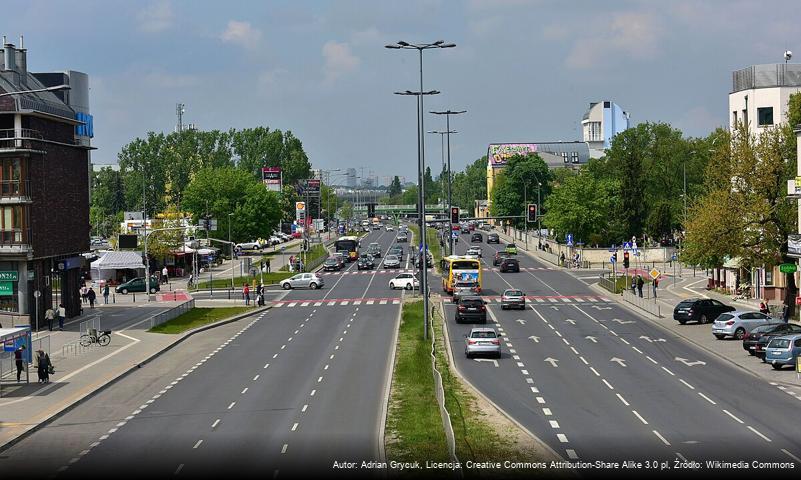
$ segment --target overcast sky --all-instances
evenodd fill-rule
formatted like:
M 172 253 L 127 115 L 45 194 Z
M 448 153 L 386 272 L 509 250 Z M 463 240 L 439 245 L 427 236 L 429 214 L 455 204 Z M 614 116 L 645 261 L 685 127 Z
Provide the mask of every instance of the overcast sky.
M 401 175 L 413 180 L 416 170 L 416 107 L 413 98 L 392 95 L 393 91 L 419 88 L 417 52 L 384 49 L 386 43 L 447 41 L 458 44 L 454 49 L 428 51 L 424 55 L 424 88 L 443 92 L 427 99 L 426 109 L 466 109 L 469 113 L 452 119 L 452 163 L 455 170 L 483 155 L 490 142 L 580 140 L 580 119 L 592 101 L 613 100 L 630 113 L 633 122 L 666 121 L 692 136 L 701 136 L 726 122 L 732 71 L 752 64 L 781 62 L 784 49 L 796 50 L 801 60 L 801 12 L 798 1 L 593 1 L 497 0 L 312 1 L 90 0 L 79 1 L 3 0 L 2 32 L 15 42 L 24 33 L 30 71 L 78 70 L 90 74 L 91 106 L 95 124 L 94 163 L 114 163 L 121 146 L 149 131 L 172 131 L 176 123 L 175 102 L 186 103 L 185 121 L 206 130 L 263 126 L 293 131 L 301 140 L 315 168 L 364 168 L 365 175 Z M 427 136 L 427 161 L 440 171 L 440 136 Z M 426 115 L 426 130 L 444 129 L 444 118 Z

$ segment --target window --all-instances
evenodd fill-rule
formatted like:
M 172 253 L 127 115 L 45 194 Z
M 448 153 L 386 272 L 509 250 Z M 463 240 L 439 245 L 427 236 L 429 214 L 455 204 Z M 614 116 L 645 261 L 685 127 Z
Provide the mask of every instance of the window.
M 771 268 L 765 270 L 765 285 L 768 286 L 772 286 L 773 284 L 773 269 Z
M 563 158 L 564 163 L 568 163 L 568 153 L 566 152 L 562 152 L 561 155 Z
M 23 226 L 23 207 L 18 205 L 16 206 L 6 206 L 0 207 L 0 242 L 5 243 L 21 243 L 23 240 L 22 234 Z
M 774 124 L 773 119 L 773 107 L 761 107 L 757 109 L 758 119 L 758 126 L 770 126 Z
M 571 152 L 571 157 L 572 163 L 576 164 L 579 163 L 579 159 L 578 154 L 577 152 Z
M 732 112 L 733 118 L 732 124 L 733 126 L 737 124 L 738 120 L 738 114 L 737 110 Z
M 23 177 L 22 167 L 20 159 L 3 159 L 0 163 L 0 193 L 4 196 L 16 196 L 20 195 L 20 184 Z

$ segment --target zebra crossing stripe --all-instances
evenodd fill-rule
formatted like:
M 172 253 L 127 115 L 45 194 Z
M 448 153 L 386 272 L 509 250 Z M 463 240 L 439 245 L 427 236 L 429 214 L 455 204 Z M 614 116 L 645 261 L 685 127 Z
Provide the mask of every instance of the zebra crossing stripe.
M 361 305 L 361 300 L 357 300 L 353 302 L 353 305 Z
M 322 302 L 315 302 L 314 304 L 315 308 L 317 306 L 321 306 L 322 304 Z
M 535 300 L 539 303 L 543 303 L 544 301 L 544 299 L 540 297 L 536 297 Z
M 392 304 L 395 305 L 396 305 L 400 304 L 400 300 L 394 299 L 396 300 L 393 300 Z
M 592 297 L 588 297 L 587 300 L 590 302 L 595 302 L 597 301 L 596 298 Z
M 585 301 L 583 299 L 579 297 L 575 297 L 574 300 L 577 302 L 581 302 Z
M 556 298 L 550 297 L 548 298 L 550 302 L 554 303 L 558 303 L 558 300 Z
M 309 306 L 310 302 L 304 302 L 300 305 L 303 307 L 305 307 Z
M 329 306 L 331 306 L 336 305 L 336 301 L 330 301 L 326 304 Z
M 385 305 L 387 304 L 387 300 L 382 300 L 378 303 L 381 305 Z
M 339 304 L 342 306 L 345 306 L 349 304 L 349 301 L 343 301 Z
M 297 302 L 293 302 L 286 305 L 289 307 L 295 307 L 297 304 Z
M 564 297 L 560 299 L 565 303 L 570 303 L 572 299 Z
M 273 307 L 278 308 L 276 307 L 281 307 L 285 304 L 277 302 L 273 304 Z
M 375 303 L 374 300 L 369 300 L 365 303 L 368 305 L 373 305 Z

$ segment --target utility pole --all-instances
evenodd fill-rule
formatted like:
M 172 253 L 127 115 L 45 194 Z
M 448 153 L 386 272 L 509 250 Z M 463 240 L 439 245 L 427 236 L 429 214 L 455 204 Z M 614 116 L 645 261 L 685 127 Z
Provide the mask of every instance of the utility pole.
M 183 123 L 182 121 L 183 113 L 185 113 L 185 104 L 181 103 L 177 103 L 176 106 L 176 114 L 178 118 L 177 132 L 181 132 L 183 129 Z
M 450 133 L 459 133 L 450 129 L 449 119 L 451 115 L 457 115 L 466 113 L 466 110 L 458 111 L 447 110 L 445 111 L 431 111 L 430 113 L 437 115 L 445 115 L 446 117 L 447 152 L 447 162 L 448 190 L 447 194 L 448 208 L 448 212 L 450 212 L 452 205 L 452 199 L 451 186 L 452 180 L 450 154 Z M 449 253 L 453 256 L 454 248 L 454 241 L 452 233 L 452 224 L 451 227 L 451 232 L 449 232 Z

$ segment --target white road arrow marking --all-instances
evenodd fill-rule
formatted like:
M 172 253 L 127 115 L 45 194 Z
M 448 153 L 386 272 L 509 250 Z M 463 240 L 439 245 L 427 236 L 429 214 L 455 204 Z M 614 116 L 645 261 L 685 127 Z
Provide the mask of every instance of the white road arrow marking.
M 596 337 L 590 336 L 586 336 L 585 338 L 593 342 L 593 343 L 597 343 L 597 341 Z
M 529 336 L 531 337 L 527 337 L 532 340 L 536 343 L 539 343 L 539 337 L 535 336 Z
M 590 308 L 593 308 L 597 310 L 610 310 L 613 308 L 609 307 L 602 307 L 595 305 L 594 305 Z
M 627 324 L 636 323 L 633 321 L 626 321 L 619 319 L 616 318 L 612 320 L 622 325 Z
M 549 307 L 551 308 L 558 311 L 559 309 L 559 307 L 555 306 L 553 306 Z
M 576 324 L 576 321 L 571 319 L 568 319 L 564 320 L 568 323 L 572 323 L 570 324 L 574 325 Z
M 625 360 L 615 357 L 614 357 L 610 359 L 611 362 L 615 362 L 619 364 L 620 366 L 625 367 L 626 367 Z
M 519 324 L 524 325 L 526 324 L 526 320 L 521 319 L 517 319 L 516 322 L 521 323 Z
M 666 340 L 662 338 L 656 339 L 651 339 L 650 337 L 646 336 L 641 336 L 638 338 L 648 341 L 649 343 L 660 342 L 666 342 Z
M 549 357 L 543 360 L 546 362 L 551 363 L 552 366 L 554 367 L 558 367 L 557 363 L 558 361 L 559 360 Z
M 493 363 L 496 368 L 500 367 L 499 366 L 498 361 L 493 359 L 474 359 L 474 361 L 479 362 L 489 362 Z
M 688 366 L 702 365 L 706 365 L 706 362 L 701 361 L 697 361 L 691 362 L 684 358 L 679 357 L 675 357 L 674 359 L 675 361 L 679 361 L 683 363 Z

